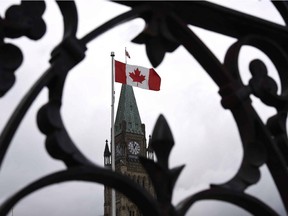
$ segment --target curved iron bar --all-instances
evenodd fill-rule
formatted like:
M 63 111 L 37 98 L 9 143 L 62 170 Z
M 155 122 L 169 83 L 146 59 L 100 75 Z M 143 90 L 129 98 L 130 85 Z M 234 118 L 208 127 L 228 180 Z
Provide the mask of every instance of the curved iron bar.
M 22 100 L 14 111 L 8 122 L 2 132 L 0 138 L 0 168 L 1 166 L 4 158 L 9 146 L 12 139 L 19 125 L 22 120 L 28 109 L 35 99 L 39 93 L 47 83 L 48 80 L 52 78 L 54 73 L 50 73 L 55 68 L 51 68 L 51 69 L 44 73 L 38 81 L 33 85 L 29 91 L 22 99 Z
M 286 25 L 287 25 L 288 21 L 288 6 L 287 2 L 283 1 L 271 1 L 272 3 L 281 15 Z
M 278 157 L 279 162 L 274 165 L 281 168 L 278 173 L 273 174 L 274 178 L 280 178 L 283 173 L 287 173 L 286 168 L 288 164 L 288 152 L 286 123 L 287 115 L 287 84 L 286 80 L 288 80 L 287 74 L 285 69 L 288 65 L 288 58 L 286 53 L 276 44 L 267 39 L 259 38 L 259 36 L 252 36 L 254 37 L 245 38 L 233 44 L 227 52 L 225 60 L 225 64 L 234 75 L 235 79 L 239 79 L 238 63 L 238 59 L 241 47 L 244 45 L 251 45 L 258 48 L 268 55 L 276 67 L 281 81 L 281 95 L 277 95 L 277 85 L 267 74 L 266 67 L 258 60 L 251 63 L 251 70 L 253 77 L 250 81 L 251 91 L 267 105 L 274 106 L 278 112 L 276 115 L 268 119 L 267 126 L 274 139 L 277 144 L 276 146 L 273 145 L 267 148 L 272 148 L 275 150 L 268 151 L 275 154 L 269 154 L 270 160 L 275 161 Z M 272 168 L 273 166 L 268 162 L 271 172 L 275 172 Z M 282 182 L 278 180 L 275 182 Z M 277 148 L 280 148 L 280 152 Z M 283 199 L 287 201 L 287 198 Z
M 100 183 L 114 188 L 128 197 L 137 205 L 144 215 L 161 215 L 159 212 L 159 208 L 152 198 L 153 197 L 140 186 L 132 180 L 127 177 L 120 174 L 104 168 L 89 166 L 76 166 L 67 170 L 61 171 L 51 174 L 36 181 L 19 191 L 15 194 L 3 204 L 0 208 L 0 215 L 6 215 L 11 209 L 15 204 L 27 195 L 40 189 L 44 187 L 63 182 L 76 180 L 81 181 Z
M 19 125 L 27 111 L 39 93 L 43 88 L 43 87 L 47 86 L 51 79 L 58 73 L 64 72 L 60 70 L 69 70 L 78 62 L 67 61 L 65 57 L 69 59 L 68 55 L 63 57 L 62 56 L 63 60 L 59 59 L 55 62 L 52 55 L 52 64 L 50 68 L 39 78 L 23 98 L 19 104 L 16 108 L 2 132 L 0 138 L 0 168 L 2 163 L 2 162 L 6 153 L 10 143 Z M 74 28 L 73 25 L 65 24 L 63 25 L 66 27 L 65 31 L 72 32 L 76 32 L 70 28 Z M 69 16 L 66 9 L 61 10 L 65 12 L 62 17 Z M 66 4 L 71 5 L 76 4 L 71 1 Z M 64 21 L 69 22 L 71 19 L 64 19 Z M 62 61 L 66 63 L 64 69 Z M 73 14 L 75 14 L 75 11 L 71 12 Z M 63 8 L 63 6 L 60 2 L 61 7 Z M 59 53 L 54 52 L 55 55 Z M 72 65 L 68 65 L 69 62 Z M 64 51 L 65 49 L 65 44 L 64 45 Z M 65 54 L 70 54 L 66 52 Z M 75 7 L 70 8 L 76 8 Z
M 287 167 L 283 160 L 283 156 L 279 153 L 274 141 L 257 114 L 251 105 L 249 97 L 251 90 L 243 85 L 241 80 L 236 79 L 227 73 L 229 68 L 223 67 L 210 51 L 184 23 L 186 23 L 175 16 L 169 22 L 170 30 L 179 41 L 197 60 L 220 88 L 219 92 L 222 97 L 222 105 L 226 108 L 230 109 L 238 126 L 244 149 L 244 156 L 240 168 L 234 178 L 220 186 L 230 188 L 230 189 L 242 191 L 252 184 L 255 184 L 260 178 L 260 173 L 259 168 L 266 160 L 266 148 L 269 150 L 268 167 L 282 167 L 278 169 L 273 169 L 272 174 L 277 183 L 278 188 L 285 206 L 288 210 L 287 197 L 288 193 L 287 189 L 283 183 L 288 181 Z M 258 46 L 254 40 L 254 44 L 250 41 L 252 45 Z M 286 100 L 286 96 L 280 98 Z M 207 56 L 210 61 L 207 61 Z M 258 45 L 260 44 L 258 40 Z
M 33 86 L 19 104 L 9 120 L 0 137 L 0 162 L 2 162 L 14 134 L 28 109 L 39 93 L 47 85 L 49 89 L 49 102 L 40 109 L 38 115 L 38 124 L 41 131 L 47 134 L 46 146 L 51 156 L 63 160 L 69 168 L 67 172 L 71 171 L 71 166 L 76 166 L 80 165 L 89 166 L 93 166 L 91 162 L 80 152 L 69 137 L 62 122 L 60 112 L 62 92 L 64 84 L 68 71 L 84 58 L 85 47 L 81 41 L 76 39 L 74 35 L 68 35 L 67 32 L 76 33 L 75 25 L 64 24 L 65 28 L 63 42 L 52 51 L 51 66 Z M 134 11 L 130 11 L 109 21 L 93 31 L 90 35 L 90 39 L 94 38 L 105 31 L 111 29 L 106 27 L 112 24 L 114 25 L 122 23 L 123 19 L 132 18 L 139 12 L 136 10 Z M 14 205 L 16 201 L 25 195 L 33 192 L 35 186 L 38 189 L 53 182 L 54 174 L 52 177 L 44 180 L 43 186 L 37 181 L 29 187 L 29 186 L 16 194 L 8 204 L 9 208 L 4 206 L 6 212 Z M 59 6 L 64 17 L 64 22 L 75 22 L 76 19 L 65 19 L 65 16 L 69 16 L 69 10 L 65 9 L 65 5 L 61 4 Z M 130 179 L 124 176 L 122 181 L 126 184 L 125 188 L 120 186 L 119 192 L 123 190 L 127 190 L 127 186 L 131 184 Z M 70 1 L 71 14 L 77 14 L 73 5 L 75 3 Z M 120 184 L 115 179 L 111 184 L 116 190 Z M 150 208 L 144 207 L 142 212 L 146 212 L 149 208 L 149 212 L 154 214 L 150 203 Z M 109 170 L 104 171 L 117 178 L 117 174 Z M 141 192 L 135 193 L 133 192 L 130 196 L 126 195 L 133 200 L 133 194 L 137 194 L 138 198 Z M 140 199 L 135 201 L 141 209 L 142 204 L 138 204 L 144 201 Z M 100 167 L 94 166 L 94 170 L 102 170 Z M 106 181 L 101 183 L 109 186 L 106 177 Z M 127 193 L 123 191 L 123 195 Z
M 277 87 L 275 81 L 268 77 L 266 69 L 262 63 L 258 60 L 251 63 L 250 69 L 254 77 L 250 81 L 249 85 L 254 95 L 258 97 L 267 105 L 274 106 L 279 113 L 281 113 L 280 121 L 284 123 L 286 120 L 287 115 L 283 116 L 283 112 L 287 113 L 287 106 L 288 102 L 287 91 L 287 84 L 288 77 L 285 68 L 288 68 L 288 56 L 286 52 L 276 44 L 268 39 L 260 38 L 257 36 L 251 36 L 238 41 L 228 49 L 224 63 L 237 78 L 239 75 L 237 60 L 242 45 L 250 45 L 261 50 L 268 55 L 276 67 L 281 81 L 281 95 L 277 95 Z M 281 151 L 279 151 L 279 147 L 281 147 L 277 139 L 271 139 L 271 134 L 274 135 L 269 128 L 269 119 L 268 122 L 268 129 L 263 124 L 261 130 L 257 132 L 256 137 L 259 141 L 257 149 L 261 151 L 261 147 L 259 144 L 266 148 L 268 153 L 266 162 L 276 184 L 285 206 L 288 210 L 288 204 L 284 202 L 288 199 L 288 191 L 284 182 L 288 182 L 287 159 L 287 155 L 284 153 L 288 151 L 286 125 L 278 136 L 286 138 L 286 145 L 282 145 Z M 244 132 L 248 128 L 244 128 L 239 125 L 239 130 Z M 258 157 L 259 153 L 255 152 L 251 157 Z M 282 138 L 279 140 L 284 144 Z M 276 127 L 271 127 L 275 131 Z M 276 116 L 280 116 L 277 113 Z M 276 119 L 272 117 L 270 119 Z M 261 122 L 260 118 L 258 121 Z M 277 167 L 277 169 L 273 168 Z
M 30 106 L 42 89 L 49 84 L 51 80 L 55 77 L 57 72 L 58 74 L 65 73 L 77 64 L 76 62 L 64 69 L 63 66 L 68 63 L 67 56 L 63 56 L 61 61 L 59 57 L 59 53 L 65 54 L 73 54 L 72 58 L 75 56 L 80 58 L 84 58 L 84 47 L 80 48 L 77 48 L 77 41 L 76 39 L 72 37 L 73 39 L 67 37 L 67 32 L 75 33 L 75 26 L 68 23 L 63 25 L 67 28 L 65 28 L 64 35 L 64 40 L 52 53 L 52 57 L 50 62 L 52 63 L 51 67 L 47 70 L 31 88 L 23 98 L 13 113 L 0 136 L 0 168 L 2 163 L 2 162 L 11 141 L 19 125 Z M 133 18 L 140 11 L 136 10 L 131 13 L 130 11 L 116 17 L 97 28 L 85 37 L 84 36 L 83 40 L 78 41 L 78 45 L 79 47 L 83 46 L 83 42 L 88 42 L 103 33 L 109 30 L 108 26 L 112 24 L 115 27 L 116 23 L 121 24 L 123 20 L 127 20 L 129 17 Z M 61 1 L 57 1 L 60 7 L 64 17 L 69 16 L 69 12 L 65 8 L 65 4 Z M 70 53 L 73 49 L 77 53 L 75 54 Z M 70 23 L 70 19 L 65 19 L 63 20 Z M 67 53 L 61 50 L 68 49 Z M 70 8 L 75 9 L 74 5 L 69 7 Z M 69 2 L 69 4 L 74 4 L 74 2 Z M 76 14 L 73 10 L 72 14 Z M 59 70 L 59 69 L 64 70 L 61 72 Z
M 157 162 L 144 158 L 145 157 L 139 159 L 151 177 L 157 196 L 157 201 L 146 191 L 138 184 L 128 177 L 112 171 L 109 169 L 102 168 L 91 164 L 74 165 L 74 167 L 67 165 L 69 166 L 67 170 L 55 173 L 34 182 L 15 194 L 3 204 L 2 208 L 0 208 L 0 215 L 8 212 L 16 203 L 27 195 L 46 186 L 57 183 L 69 180 L 81 180 L 97 182 L 112 187 L 125 195 L 138 206 L 144 215 L 176 215 L 175 208 L 171 203 L 173 190 L 176 181 L 183 167 L 183 166 L 169 170 L 168 163 L 169 155 L 174 143 L 173 137 L 169 127 L 164 117 L 160 114 L 154 129 L 151 144 L 155 150 L 157 157 Z
M 253 93 L 262 100 L 262 102 L 269 106 L 274 106 L 278 110 L 285 109 L 288 99 L 288 93 L 287 91 L 288 87 L 288 83 L 284 81 L 288 80 L 288 76 L 285 69 L 288 65 L 288 55 L 279 45 L 267 38 L 260 37 L 255 35 L 243 38 L 239 40 L 229 48 L 226 54 L 224 62 L 225 67 L 229 68 L 235 79 L 241 81 L 240 74 L 238 68 L 238 60 L 240 52 L 241 47 L 245 45 L 249 45 L 255 47 L 260 50 L 264 52 L 271 60 L 275 66 L 279 75 L 281 83 L 281 95 L 277 96 L 277 86 L 275 87 L 264 89 L 264 85 L 261 90 L 253 89 L 252 90 Z M 265 74 L 266 76 L 268 72 L 262 71 L 262 74 L 258 74 L 264 78 Z M 266 83 L 267 87 L 271 87 L 268 85 L 277 85 L 273 83 L 270 82 Z M 258 75 L 256 71 L 253 75 L 253 71 L 251 71 L 254 78 Z M 263 70 L 265 70 L 262 65 Z M 258 73 L 261 73 L 260 70 Z
M 129 11 L 119 15 L 111 19 L 105 23 L 93 30 L 89 33 L 85 35 L 82 39 L 80 39 L 81 42 L 87 45 L 92 40 L 114 27 L 124 22 L 126 22 L 139 17 L 139 14 L 144 12 L 151 8 L 148 6 L 150 5 L 146 5 L 142 6 L 136 7 Z
M 78 27 L 78 15 L 77 8 L 74 1 L 75 0 L 67 2 L 61 1 L 56 1 L 63 17 L 64 26 L 64 30 L 63 39 L 64 39 L 67 37 L 76 36 L 77 31 Z
M 189 209 L 195 202 L 203 200 L 212 200 L 225 201 L 225 202 L 233 204 L 246 210 L 253 215 L 260 216 L 277 216 L 278 214 L 272 209 L 264 203 L 254 197 L 244 193 L 223 188 L 210 188 L 212 189 L 205 190 L 197 193 L 187 198 L 180 203 L 179 203 L 177 207 L 177 211 L 179 216 L 185 215 Z
M 68 167 L 82 165 L 86 164 L 88 165 L 93 163 L 90 161 L 79 151 L 67 132 L 61 118 L 60 110 L 61 106 L 61 101 L 64 85 L 68 70 L 67 71 L 56 77 L 51 80 L 51 83 L 48 83 L 49 91 L 49 102 L 41 108 L 38 114 L 37 122 L 40 129 L 47 136 L 46 143 L 46 147 L 50 155 L 55 158 L 63 161 Z M 114 18 L 93 30 L 81 39 L 78 41 L 72 40 L 68 45 L 72 44 L 74 49 L 76 44 L 78 43 L 87 45 L 87 43 L 98 36 L 111 28 L 124 22 L 125 21 L 135 18 L 138 13 L 147 10 L 147 7 L 139 7 L 118 16 Z M 64 41 L 71 40 L 68 36 Z M 77 47 L 75 50 L 78 51 Z M 81 46 L 80 49 L 81 52 Z
M 257 142 L 252 142 L 253 140 L 246 138 L 247 136 L 251 137 L 250 132 L 254 132 L 255 120 L 254 114 L 256 114 L 253 109 L 250 105 L 250 100 L 247 100 L 249 95 L 243 87 L 240 82 L 235 81 L 232 77 L 227 70 L 211 52 L 193 32 L 176 17 L 174 16 L 170 21 L 170 28 L 174 30 L 175 38 L 177 38 L 180 42 L 197 60 L 204 68 L 210 76 L 220 88 L 220 93 L 223 97 L 226 92 L 232 93 L 236 91 L 236 95 L 229 95 L 227 96 L 232 97 L 232 104 L 235 108 L 235 101 L 240 103 L 244 107 L 245 104 L 247 104 L 244 111 L 238 108 L 237 111 L 240 112 L 234 115 L 236 122 L 242 120 L 240 127 L 244 123 L 246 126 L 246 133 L 243 131 L 241 135 L 243 144 L 245 146 L 249 146 L 257 144 Z M 249 154 L 246 150 L 242 163 L 242 166 L 238 172 L 240 175 L 236 173 L 236 178 L 234 178 L 231 186 L 225 185 L 225 187 L 232 187 L 238 190 L 244 190 L 248 186 L 257 182 L 260 177 L 260 173 L 258 167 L 263 164 L 264 160 L 263 158 L 256 168 L 253 166 L 253 162 L 245 160 L 246 154 L 253 156 L 253 153 Z M 247 171 L 254 173 L 253 175 L 245 175 Z M 245 91 L 241 95 L 237 94 L 238 91 Z M 242 97 L 241 99 L 233 98 L 238 95 Z M 251 130 L 247 130 L 247 126 L 249 126 L 250 124 Z M 253 148 L 247 148 L 247 150 L 253 150 Z M 247 118 L 243 118 L 243 116 L 250 116 Z M 210 59 L 207 62 L 207 56 Z M 229 102 L 231 103 L 231 98 L 229 98 Z M 245 102 L 245 97 L 248 102 Z M 252 138 L 256 137 L 253 134 Z M 252 159 L 254 157 L 249 157 Z

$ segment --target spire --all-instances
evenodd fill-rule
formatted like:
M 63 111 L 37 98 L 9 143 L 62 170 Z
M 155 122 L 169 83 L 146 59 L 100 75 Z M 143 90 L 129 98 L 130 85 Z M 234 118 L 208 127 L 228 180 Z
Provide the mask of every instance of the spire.
M 111 165 L 111 159 L 110 161 L 111 157 L 110 159 L 111 153 L 109 150 L 108 144 L 108 140 L 104 141 L 106 142 L 105 146 L 104 155 L 104 165 L 107 166 Z
M 126 85 L 123 84 L 121 88 L 120 98 L 119 100 L 115 124 L 115 135 L 117 135 L 123 131 L 137 134 L 141 134 L 144 135 L 144 125 L 142 126 L 140 117 L 137 105 L 132 86 Z
M 153 160 L 154 160 L 154 153 L 151 143 L 152 137 L 153 136 L 149 135 L 149 141 L 147 151 L 147 158 Z
M 104 141 L 107 143 L 105 145 L 104 156 L 110 156 L 111 154 L 111 153 L 108 146 L 108 140 Z

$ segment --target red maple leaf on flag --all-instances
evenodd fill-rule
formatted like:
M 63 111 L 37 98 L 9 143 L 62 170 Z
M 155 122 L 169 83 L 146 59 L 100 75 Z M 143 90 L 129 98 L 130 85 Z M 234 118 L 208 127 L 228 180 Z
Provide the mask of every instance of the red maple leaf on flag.
M 141 83 L 145 80 L 145 76 L 141 74 L 141 72 L 138 68 L 133 71 L 135 72 L 130 72 L 129 75 L 132 79 L 134 83 L 135 82 L 139 83 L 143 84 Z

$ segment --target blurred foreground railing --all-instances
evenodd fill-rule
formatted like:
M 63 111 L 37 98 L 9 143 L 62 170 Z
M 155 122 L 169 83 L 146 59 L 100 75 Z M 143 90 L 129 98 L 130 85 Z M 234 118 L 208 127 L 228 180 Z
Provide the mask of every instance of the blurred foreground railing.
M 238 206 L 255 215 L 277 215 L 276 211 L 259 199 L 246 193 L 246 189 L 260 180 L 260 167 L 266 163 L 272 176 L 284 206 L 288 211 L 288 148 L 286 122 L 288 103 L 288 44 L 288 32 L 286 26 L 282 26 L 206 2 L 118 2 L 131 7 L 131 10 L 110 20 L 80 39 L 76 37 L 78 20 L 76 4 L 72 1 L 57 1 L 62 14 L 64 23 L 64 33 L 62 42 L 51 53 L 50 67 L 30 89 L 22 99 L 3 130 L 0 139 L 0 165 L 1 165 L 17 129 L 31 105 L 45 86 L 49 89 L 49 100 L 38 112 L 37 121 L 40 131 L 46 135 L 46 148 L 51 157 L 62 161 L 67 165 L 66 169 L 49 175 L 33 182 L 7 199 L 0 208 L 0 215 L 6 215 L 19 200 L 39 189 L 55 183 L 76 180 L 100 183 L 121 192 L 134 202 L 145 215 L 184 215 L 195 202 L 207 199 L 221 200 Z M 169 155 L 174 143 L 172 134 L 163 115 L 158 118 L 152 137 L 152 144 L 157 158 L 156 162 L 144 158 L 140 161 L 146 169 L 153 183 L 157 197 L 155 199 L 127 177 L 97 165 L 87 159 L 77 148 L 65 129 L 60 113 L 63 89 L 67 75 L 72 68 L 84 59 L 88 43 L 115 26 L 139 17 L 145 19 L 146 27 L 132 42 L 145 44 L 147 55 L 152 65 L 156 68 L 162 61 L 166 52 L 172 52 L 179 46 L 183 46 L 202 66 L 218 86 L 223 108 L 231 110 L 238 127 L 244 152 L 241 165 L 235 176 L 227 182 L 219 185 L 212 185 L 208 189 L 192 195 L 175 206 L 171 203 L 174 185 L 183 167 L 169 169 L 168 164 Z M 42 16 L 45 10 L 45 1 L 30 2 L 22 1 L 21 5 L 9 7 L 4 18 L 0 18 L 0 94 L 3 98 L 15 83 L 15 72 L 23 60 L 21 49 L 11 43 L 6 43 L 4 39 L 25 36 L 33 40 L 38 40 L 45 34 L 46 28 Z M 258 59 L 251 61 L 250 66 L 252 77 L 248 85 L 244 85 L 239 74 L 238 58 L 241 48 L 245 45 L 252 46 L 264 52 L 271 60 L 277 69 L 281 82 L 281 92 L 277 94 L 278 84 L 268 75 L 266 65 Z M 193 25 L 238 39 L 226 52 L 224 63 L 221 63 L 187 25 Z M 269 118 L 267 123 L 262 122 L 251 103 L 250 95 L 258 97 L 264 104 L 275 108 L 277 113 Z M 288 19 L 287 2 L 272 2 L 287 24 Z

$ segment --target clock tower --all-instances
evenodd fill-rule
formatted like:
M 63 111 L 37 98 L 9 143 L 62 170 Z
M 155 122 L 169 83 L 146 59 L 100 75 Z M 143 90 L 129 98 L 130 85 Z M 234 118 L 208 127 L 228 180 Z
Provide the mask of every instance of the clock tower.
M 147 157 L 153 160 L 153 151 L 150 146 L 147 146 L 145 130 L 145 125 L 141 121 L 137 105 L 132 86 L 122 85 L 115 123 L 115 171 L 127 176 L 131 178 L 140 185 L 152 194 L 154 194 L 153 188 L 150 180 L 145 170 L 140 163 L 138 156 Z M 141 214 L 136 206 L 120 193 L 116 192 L 116 216 L 137 216 Z M 111 216 L 111 192 L 110 188 L 105 187 L 104 198 L 104 216 Z M 107 142 L 106 144 L 104 154 L 104 162 L 105 166 L 109 167 L 111 166 L 110 159 L 111 155 L 108 149 Z

